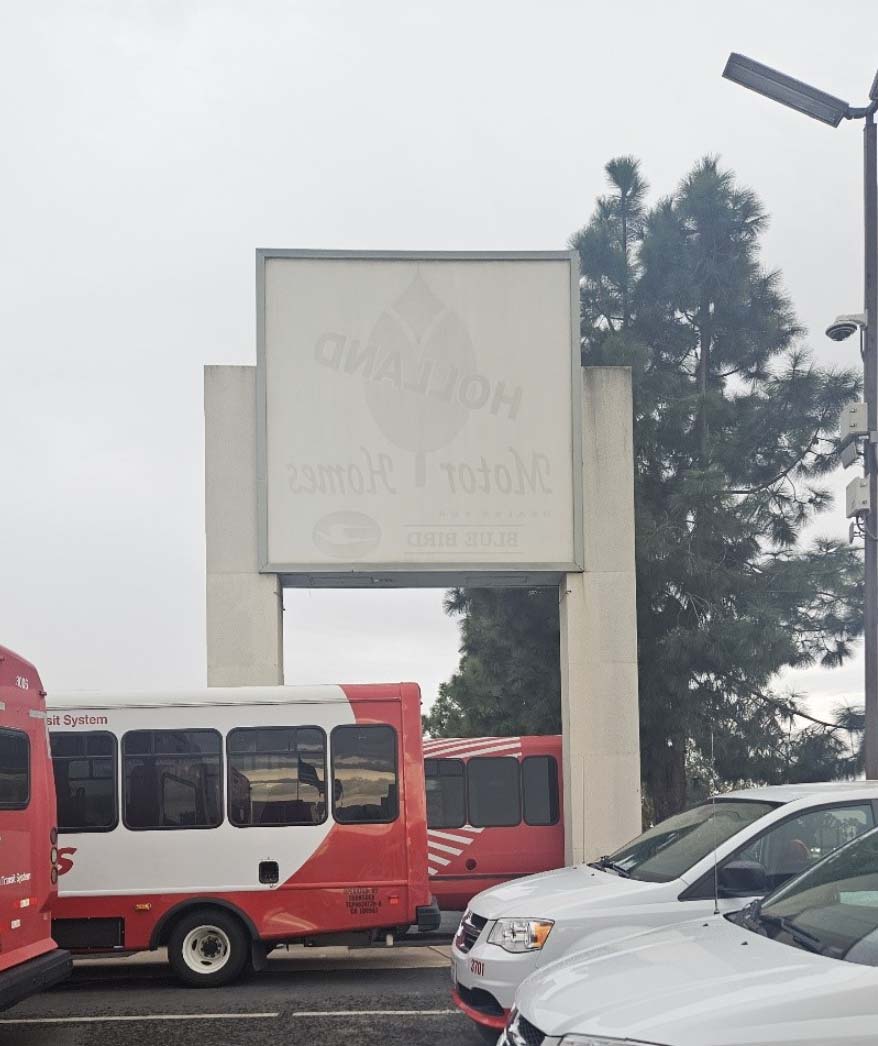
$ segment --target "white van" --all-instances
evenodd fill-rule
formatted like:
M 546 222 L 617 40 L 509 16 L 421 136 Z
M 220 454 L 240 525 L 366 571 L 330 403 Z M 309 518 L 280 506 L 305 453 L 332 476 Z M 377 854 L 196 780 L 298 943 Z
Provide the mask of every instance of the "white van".
M 878 1040 L 878 830 L 848 844 L 762 901 L 732 915 L 701 918 L 566 956 L 528 979 L 519 990 L 501 1046 L 753 1046 L 873 1046 Z
M 713 913 L 717 893 L 721 912 L 736 910 L 808 868 L 835 849 L 878 824 L 878 782 L 837 782 L 755 788 L 729 793 L 666 820 L 614 853 L 589 865 L 580 865 L 511 882 L 476 895 L 462 920 L 452 948 L 453 1001 L 490 1036 L 496 1036 L 503 1025 L 518 985 L 536 970 L 570 952 L 662 926 Z

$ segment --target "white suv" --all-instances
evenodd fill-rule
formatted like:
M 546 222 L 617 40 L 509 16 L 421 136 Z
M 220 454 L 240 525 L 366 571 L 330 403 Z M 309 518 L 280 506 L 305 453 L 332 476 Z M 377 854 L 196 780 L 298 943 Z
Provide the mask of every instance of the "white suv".
M 461 922 L 452 949 L 453 1001 L 491 1037 L 496 1038 L 505 1021 L 518 985 L 536 970 L 570 952 L 662 926 L 714 913 L 716 896 L 720 912 L 734 911 L 813 865 L 826 854 L 878 824 L 878 782 L 837 782 L 764 787 L 728 793 L 658 824 L 613 854 L 598 861 L 509 882 L 475 896 Z
M 565 956 L 526 980 L 518 991 L 501 1046 L 649 1046 L 876 1046 L 878 1025 L 878 830 L 854 840 L 767 897 L 732 915 L 699 918 Z

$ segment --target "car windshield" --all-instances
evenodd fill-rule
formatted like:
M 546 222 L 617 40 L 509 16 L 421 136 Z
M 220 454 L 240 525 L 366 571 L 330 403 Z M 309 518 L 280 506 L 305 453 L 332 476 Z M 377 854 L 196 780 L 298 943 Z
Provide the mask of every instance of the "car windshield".
M 610 867 L 631 878 L 654 882 L 666 882 L 676 879 L 720 845 L 776 808 L 776 804 L 749 800 L 718 800 L 697 806 L 663 821 L 597 864 L 601 866 Z
M 758 907 L 758 922 L 776 940 L 830 957 L 878 967 L 878 828 L 860 837 L 833 853 L 811 869 L 775 891 Z

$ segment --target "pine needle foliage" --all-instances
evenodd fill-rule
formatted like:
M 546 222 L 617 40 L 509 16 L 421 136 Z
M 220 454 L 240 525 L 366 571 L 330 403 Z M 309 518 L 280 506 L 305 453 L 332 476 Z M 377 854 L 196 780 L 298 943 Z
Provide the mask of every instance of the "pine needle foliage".
M 856 735 L 856 709 L 838 724 L 804 719 L 801 695 L 776 693 L 777 676 L 784 668 L 843 665 L 862 630 L 862 564 L 859 550 L 832 539 L 803 540 L 803 530 L 832 505 L 824 479 L 837 465 L 836 422 L 841 408 L 859 395 L 858 377 L 851 371 L 822 369 L 812 358 L 778 272 L 763 267 L 759 245 L 769 220 L 758 198 L 712 156 L 699 161 L 669 196 L 648 207 L 648 188 L 637 159 L 622 156 L 606 164 L 608 192 L 597 201 L 591 220 L 570 239 L 581 261 L 581 328 L 583 365 L 631 367 L 634 381 L 636 545 L 641 734 L 644 788 L 656 817 L 681 809 L 694 786 L 692 768 L 703 764 L 713 736 L 716 776 L 726 783 L 838 777 L 857 771 L 849 740 Z M 556 590 L 465 590 L 449 592 L 445 608 L 462 619 L 461 663 L 424 723 L 436 735 L 559 731 L 558 602 Z

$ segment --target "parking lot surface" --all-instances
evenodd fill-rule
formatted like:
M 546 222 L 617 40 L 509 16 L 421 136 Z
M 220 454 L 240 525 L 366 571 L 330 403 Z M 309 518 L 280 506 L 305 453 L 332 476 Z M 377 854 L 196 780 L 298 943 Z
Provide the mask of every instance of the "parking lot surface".
M 340 1043 L 361 1046 L 419 1046 L 429 1044 L 467 1046 L 484 1042 L 468 1021 L 454 1010 L 450 1000 L 447 947 L 354 950 L 328 949 L 317 952 L 299 949 L 273 954 L 266 970 L 228 988 L 195 990 L 181 987 L 157 955 L 78 963 L 70 981 L 0 1014 L 0 1046 L 202 1046 L 206 1041 L 221 1046 L 333 1046 Z

